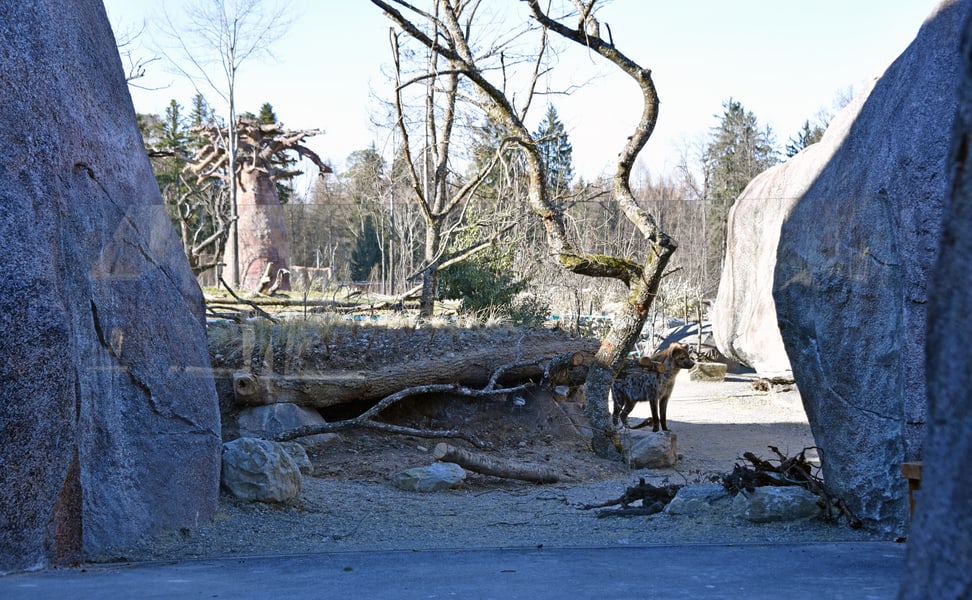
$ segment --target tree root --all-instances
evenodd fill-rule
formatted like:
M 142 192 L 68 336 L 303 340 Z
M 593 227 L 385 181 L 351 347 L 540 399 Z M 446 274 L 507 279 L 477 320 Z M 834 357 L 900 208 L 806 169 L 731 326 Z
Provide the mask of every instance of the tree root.
M 586 510 L 597 508 L 603 508 L 620 504 L 621 508 L 599 511 L 597 517 L 601 518 L 611 516 L 638 516 L 655 514 L 662 511 L 669 502 L 674 498 L 681 486 L 677 485 L 670 485 L 658 487 L 646 482 L 644 478 L 640 478 L 638 485 L 628 488 L 619 498 L 596 504 L 586 505 L 582 508 Z M 643 503 L 641 507 L 631 507 L 630 504 L 639 500 Z

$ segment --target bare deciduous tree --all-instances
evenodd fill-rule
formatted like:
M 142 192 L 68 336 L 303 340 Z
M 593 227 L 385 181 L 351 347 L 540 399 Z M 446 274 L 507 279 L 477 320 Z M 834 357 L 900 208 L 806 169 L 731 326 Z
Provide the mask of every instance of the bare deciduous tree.
M 617 315 L 610 330 L 602 342 L 586 382 L 587 412 L 594 429 L 593 451 L 600 456 L 617 456 L 620 445 L 618 434 L 611 422 L 607 407 L 608 393 L 616 373 L 638 339 L 659 286 L 664 270 L 676 248 L 675 242 L 658 227 L 654 218 L 639 207 L 631 191 L 630 178 L 635 159 L 651 135 L 657 119 L 659 101 L 650 72 L 619 51 L 609 36 L 603 39 L 595 12 L 596 1 L 575 0 L 576 12 L 570 16 L 574 25 L 567 25 L 547 13 L 538 0 L 526 0 L 530 13 L 545 33 L 550 32 L 601 56 L 632 78 L 642 93 L 644 104 L 639 121 L 619 155 L 613 181 L 612 200 L 618 210 L 633 223 L 650 247 L 648 255 L 637 259 L 584 252 L 570 236 L 561 208 L 552 201 L 544 164 L 535 140 L 525 124 L 525 111 L 516 107 L 503 80 L 495 82 L 489 76 L 505 76 L 503 69 L 492 71 L 485 68 L 473 51 L 470 36 L 474 23 L 472 17 L 478 4 L 453 0 L 435 0 L 436 12 L 421 11 L 403 0 L 371 0 L 407 34 L 448 62 L 450 69 L 468 79 L 479 93 L 482 104 L 492 118 L 506 127 L 511 141 L 522 150 L 529 168 L 529 202 L 544 224 L 549 250 L 563 268 L 581 275 L 618 279 L 629 288 L 625 306 Z M 420 18 L 431 24 L 431 36 L 412 20 Z M 470 15 L 461 23 L 460 12 L 468 6 Z M 486 55 L 496 56 L 491 46 Z
M 472 176 L 462 180 L 451 170 L 450 163 L 455 160 L 453 135 L 460 107 L 460 72 L 456 70 L 436 52 L 431 52 L 424 71 L 408 80 L 403 80 L 403 66 L 398 34 L 392 33 L 391 44 L 394 64 L 396 125 L 402 140 L 402 155 L 411 185 L 411 193 L 423 216 L 425 227 L 425 238 L 423 263 L 418 274 L 421 278 L 419 309 L 421 317 L 432 317 L 437 292 L 439 271 L 448 263 L 453 263 L 489 246 L 499 233 L 487 236 L 487 240 L 452 252 L 452 256 L 446 256 L 450 241 L 462 225 L 462 214 L 473 200 L 475 193 L 499 159 L 501 149 Z M 420 141 L 414 139 L 405 99 L 405 90 L 421 84 L 424 104 Z
M 202 0 L 185 5 L 181 22 L 177 24 L 167 13 L 162 20 L 162 32 L 170 44 L 161 52 L 177 70 L 192 81 L 198 93 L 199 82 L 204 82 L 228 105 L 227 123 L 237 123 L 235 99 L 237 76 L 242 64 L 252 58 L 270 55 L 269 47 L 282 37 L 294 18 L 285 5 L 258 0 Z M 226 128 L 228 136 L 223 145 L 229 150 L 227 168 L 229 180 L 231 215 L 230 242 L 239 249 L 237 229 L 237 145 L 236 128 Z M 238 256 L 228 257 L 230 264 L 230 283 L 237 286 L 240 281 Z M 214 72 L 214 64 L 222 73 Z

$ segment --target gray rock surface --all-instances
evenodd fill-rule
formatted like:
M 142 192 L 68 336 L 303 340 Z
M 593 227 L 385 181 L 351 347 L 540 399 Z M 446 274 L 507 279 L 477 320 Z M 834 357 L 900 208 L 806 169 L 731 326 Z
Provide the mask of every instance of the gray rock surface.
M 671 515 L 678 515 L 693 516 L 722 514 L 727 512 L 732 502 L 732 498 L 723 485 L 714 484 L 702 484 L 686 485 L 679 489 L 676 495 L 666 507 L 665 512 Z
M 869 526 L 891 533 L 903 532 L 908 518 L 907 496 L 898 465 L 921 455 L 926 399 L 924 348 L 930 272 L 941 237 L 941 220 L 947 194 L 946 164 L 962 68 L 960 42 L 970 10 L 970 1 L 945 1 L 923 26 L 912 44 L 890 65 L 874 86 L 837 117 L 822 141 L 780 168 L 775 178 L 800 180 L 807 184 L 783 219 L 777 253 L 773 294 L 781 334 L 823 462 L 824 477 L 830 487 Z M 795 181 L 780 187 L 787 196 L 800 190 Z
M 677 435 L 670 431 L 653 432 L 649 430 L 639 429 L 633 429 L 622 435 L 623 452 L 625 461 L 633 468 L 671 468 L 678 462 L 677 449 Z
M 303 445 L 296 441 L 290 441 L 286 442 L 278 442 L 291 458 L 300 471 L 302 475 L 312 475 L 314 471 L 314 467 Z
M 958 115 L 949 164 L 951 203 L 945 219 L 945 232 L 939 260 L 930 285 L 929 327 L 928 338 L 936 341 L 927 346 L 927 375 L 929 408 L 927 434 L 922 461 L 922 488 L 917 500 L 914 518 L 908 537 L 907 572 L 900 599 L 967 597 L 972 587 L 972 500 L 972 473 L 969 469 L 972 458 L 972 362 L 966 343 L 972 338 L 972 316 L 968 304 L 972 266 L 972 155 L 968 152 L 972 144 L 972 58 L 972 23 L 971 19 L 965 23 L 966 40 L 961 55 L 965 57 Z
M 299 497 L 302 485 L 302 475 L 298 463 L 292 458 L 287 449 L 280 443 L 254 438 L 239 438 L 223 445 L 222 462 L 222 485 L 236 497 L 246 500 L 265 502 L 284 502 Z
M 292 403 L 275 403 L 267 405 L 248 407 L 241 410 L 238 417 L 239 435 L 243 437 L 257 437 L 267 439 L 271 439 L 278 435 L 306 426 L 313 426 L 326 423 L 323 417 L 315 410 Z M 315 448 L 332 441 L 338 437 L 336 433 L 325 433 L 298 438 L 297 441 L 308 448 Z
M 164 208 L 142 142 L 115 42 L 102 3 L 95 1 L 40 0 L 0 3 L 0 176 L 0 296 L 0 496 L 0 573 L 76 562 L 91 553 L 102 553 L 152 533 L 204 524 L 217 508 L 219 473 L 219 416 L 205 337 L 203 299 Z
M 830 158 L 853 115 L 854 108 L 850 108 L 832 122 L 823 140 L 807 148 L 786 162 L 762 173 L 752 180 L 730 209 L 727 228 L 727 251 L 718 292 L 711 315 L 713 337 L 720 353 L 751 367 L 763 378 L 792 378 L 792 369 L 777 323 L 777 314 L 772 292 L 781 225 L 798 198 L 802 195 Z
M 736 495 L 732 505 L 733 513 L 736 517 L 745 519 L 755 523 L 761 523 L 777 521 L 791 521 L 809 518 L 819 515 L 822 509 L 817 503 L 817 496 L 801 487 L 791 486 L 778 487 L 774 486 L 763 486 L 755 488 L 752 492 L 742 491 Z
M 397 473 L 392 478 L 392 482 L 395 487 L 407 491 L 432 492 L 450 489 L 460 484 L 464 479 L 466 474 L 463 468 L 455 463 L 437 462 L 430 465 L 411 468 Z

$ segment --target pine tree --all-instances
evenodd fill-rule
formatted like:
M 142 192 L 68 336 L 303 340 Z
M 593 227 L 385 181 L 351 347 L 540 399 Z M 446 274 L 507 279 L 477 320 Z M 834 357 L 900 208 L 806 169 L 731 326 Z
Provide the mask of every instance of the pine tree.
M 350 274 L 353 281 L 358 282 L 363 282 L 368 280 L 374 267 L 381 261 L 381 248 L 379 243 L 377 231 L 373 216 L 369 214 L 364 217 L 361 233 L 356 237 L 354 246 L 351 253 L 350 268 Z
M 160 129 L 159 144 L 161 148 L 173 150 L 183 154 L 187 152 L 189 143 L 188 128 L 184 122 L 181 105 L 174 99 L 172 99 L 166 109 L 164 118 L 160 124 Z
M 202 143 L 202 134 L 194 130 L 200 127 L 214 123 L 216 120 L 214 112 L 202 94 L 197 94 L 193 97 L 191 110 L 188 118 L 189 140 L 191 146 L 195 147 Z
M 790 142 L 786 147 L 786 156 L 791 157 L 795 155 L 805 148 L 820 141 L 825 131 L 825 127 L 818 125 L 811 126 L 809 120 L 806 120 L 800 132 L 798 132 L 796 139 L 790 137 Z
M 717 287 L 725 252 L 727 219 L 730 208 L 746 186 L 755 176 L 779 162 L 779 154 L 772 131 L 769 127 L 760 128 L 756 116 L 751 112 L 746 110 L 740 102 L 731 98 L 723 104 L 724 111 L 718 126 L 714 127 L 703 156 L 708 205 L 707 220 L 708 257 L 706 270 L 708 274 L 707 288 L 713 290 Z
M 725 204 L 728 209 L 752 178 L 779 162 L 779 155 L 771 128 L 760 129 L 755 114 L 746 110 L 740 102 L 730 99 L 723 104 L 724 112 L 719 125 L 714 128 L 705 152 L 705 160 L 709 177 L 709 187 L 710 197 Z
M 277 117 L 272 106 L 268 101 L 261 106 L 259 114 L 256 116 L 256 120 L 263 124 L 273 124 L 277 123 Z
M 562 194 L 569 189 L 574 176 L 572 164 L 572 148 L 565 128 L 558 115 L 554 106 L 549 104 L 544 118 L 534 136 L 543 159 L 547 172 L 547 177 L 551 190 L 557 195 Z

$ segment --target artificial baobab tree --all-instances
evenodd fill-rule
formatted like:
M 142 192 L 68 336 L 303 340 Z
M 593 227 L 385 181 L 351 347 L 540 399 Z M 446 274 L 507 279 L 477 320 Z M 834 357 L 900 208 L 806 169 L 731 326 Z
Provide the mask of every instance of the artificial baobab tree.
M 237 171 L 234 177 L 229 176 L 229 152 L 221 142 L 229 138 L 224 128 L 208 124 L 197 129 L 208 140 L 195 154 L 187 167 L 197 178 L 197 184 L 211 178 L 236 182 L 238 203 L 237 212 L 238 248 L 233 248 L 234 238 L 228 238 L 224 255 L 228 257 L 240 256 L 240 289 L 264 293 L 273 286 L 285 289 L 289 283 L 281 277 L 288 266 L 289 256 L 285 222 L 279 199 L 277 182 L 300 175 L 302 171 L 286 169 L 286 162 L 278 160 L 281 154 L 292 151 L 312 161 L 318 168 L 321 175 L 332 172 L 330 167 L 323 163 L 317 154 L 302 144 L 306 138 L 321 134 L 320 130 L 286 130 L 281 123 L 267 124 L 254 120 L 239 118 L 237 122 L 238 155 L 232 163 Z
M 529 169 L 529 203 L 545 227 L 548 250 L 563 268 L 581 275 L 619 280 L 629 287 L 626 302 L 602 341 L 586 381 L 587 412 L 594 430 L 593 451 L 600 456 L 617 456 L 620 442 L 608 412 L 608 393 L 615 375 L 638 340 L 666 267 L 677 245 L 658 225 L 654 218 L 639 207 L 629 185 L 635 159 L 652 134 L 658 114 L 659 101 L 650 71 L 623 54 L 614 44 L 608 27 L 604 38 L 595 11 L 596 1 L 574 0 L 575 11 L 569 17 L 555 18 L 536 0 L 523 3 L 540 29 L 541 41 L 531 83 L 527 87 L 529 95 L 535 87 L 541 70 L 541 54 L 546 51 L 546 41 L 551 34 L 584 47 L 605 59 L 630 77 L 638 87 L 643 97 L 643 108 L 639 119 L 618 156 L 612 189 L 612 202 L 647 241 L 648 255 L 640 257 L 615 256 L 586 252 L 571 238 L 561 209 L 553 200 L 543 160 L 535 139 L 525 124 L 527 102 L 517 105 L 508 87 L 507 71 L 501 64 L 505 55 L 492 44 L 472 44 L 471 37 L 476 30 L 476 13 L 480 3 L 460 0 L 434 0 L 434 11 L 420 10 L 404 0 L 371 0 L 405 33 L 447 62 L 449 70 L 466 79 L 478 93 L 481 104 L 493 120 L 506 126 L 510 142 L 521 150 Z M 485 48 L 477 54 L 473 48 Z
M 280 3 L 270 0 L 200 0 L 185 3 L 180 19 L 176 20 L 163 8 L 163 17 L 158 24 L 165 43 L 158 49 L 176 71 L 184 75 L 196 86 L 202 83 L 211 88 L 227 104 L 226 122 L 237 123 L 236 96 L 237 77 L 244 61 L 270 55 L 270 47 L 285 35 L 294 18 L 288 3 Z M 231 215 L 229 242 L 232 250 L 227 254 L 231 283 L 238 286 L 241 282 L 239 270 L 241 262 L 233 252 L 241 246 L 236 225 L 240 221 L 237 210 L 240 199 L 235 196 L 240 187 L 235 180 L 238 171 L 234 162 L 238 154 L 236 130 L 227 128 L 228 138 L 222 142 L 230 149 L 227 153 Z

